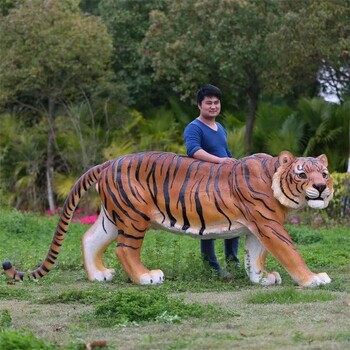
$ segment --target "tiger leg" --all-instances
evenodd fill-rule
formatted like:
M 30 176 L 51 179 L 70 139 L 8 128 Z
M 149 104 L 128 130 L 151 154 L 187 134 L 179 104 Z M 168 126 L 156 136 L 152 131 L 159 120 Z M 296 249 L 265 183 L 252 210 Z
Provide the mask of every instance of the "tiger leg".
M 288 233 L 283 226 L 270 222 L 269 224 L 262 226 L 261 231 L 263 235 L 261 239 L 264 246 L 281 264 L 287 271 L 296 283 L 297 283 L 301 286 L 308 287 L 312 287 L 324 284 L 328 284 L 332 281 L 326 273 L 314 273 L 309 269 L 301 255 L 295 247 Z
M 116 254 L 129 278 L 135 283 L 144 285 L 151 284 L 161 284 L 164 280 L 164 273 L 160 270 L 149 270 L 142 264 L 140 256 L 142 244 L 144 238 L 145 232 L 135 231 L 128 230 L 128 234 L 122 231 L 118 231 Z
M 101 212 L 97 220 L 84 235 L 82 239 L 82 248 L 84 265 L 88 275 L 88 279 L 92 281 L 94 280 L 101 281 L 110 281 L 113 277 L 114 269 L 107 269 L 103 263 L 103 255 L 108 246 L 115 240 L 118 234 L 117 228 L 115 226 L 107 217 L 102 207 Z
M 277 284 L 281 284 L 282 280 L 278 272 L 274 272 L 268 273 L 265 269 L 265 263 L 267 251 L 262 245 L 258 239 L 252 234 L 248 234 L 246 237 L 245 250 L 245 269 L 250 279 L 254 283 L 259 283 L 266 286 Z

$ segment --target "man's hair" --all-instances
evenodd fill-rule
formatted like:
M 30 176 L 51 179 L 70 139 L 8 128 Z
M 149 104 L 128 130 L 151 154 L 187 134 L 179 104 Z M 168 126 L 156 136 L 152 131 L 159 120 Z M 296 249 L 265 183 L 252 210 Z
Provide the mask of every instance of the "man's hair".
M 208 84 L 203 86 L 197 91 L 197 104 L 201 104 L 205 97 L 210 96 L 214 96 L 218 98 L 221 102 L 221 97 L 222 95 L 221 90 L 217 87 L 213 85 Z

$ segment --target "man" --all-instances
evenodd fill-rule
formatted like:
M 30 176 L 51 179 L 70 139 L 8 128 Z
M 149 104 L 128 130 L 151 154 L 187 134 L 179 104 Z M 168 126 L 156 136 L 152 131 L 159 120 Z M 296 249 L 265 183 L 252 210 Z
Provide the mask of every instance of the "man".
M 220 89 L 212 85 L 205 85 L 198 90 L 197 95 L 197 104 L 200 112 L 199 116 L 185 127 L 184 138 L 188 156 L 192 157 L 196 159 L 216 163 L 223 163 L 232 164 L 235 160 L 228 148 L 227 141 L 227 133 L 223 126 L 215 120 L 221 112 L 221 93 Z M 214 239 L 200 241 L 201 254 L 206 262 L 220 275 L 227 279 L 232 279 L 231 275 L 227 273 L 223 273 L 215 254 L 215 250 Z M 238 253 L 239 237 L 231 239 L 224 239 L 226 264 L 229 264 L 232 260 L 239 268 L 240 264 L 238 257 Z

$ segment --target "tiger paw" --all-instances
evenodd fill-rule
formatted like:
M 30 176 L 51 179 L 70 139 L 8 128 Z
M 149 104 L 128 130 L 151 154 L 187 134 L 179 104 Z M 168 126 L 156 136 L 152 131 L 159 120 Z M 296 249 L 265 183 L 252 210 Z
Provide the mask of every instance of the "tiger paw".
M 104 270 L 95 270 L 94 272 L 90 273 L 89 274 L 88 278 L 90 281 L 94 281 L 95 280 L 101 282 L 107 282 L 112 280 L 115 273 L 115 270 L 113 269 L 106 269 Z
M 317 273 L 319 274 L 314 274 L 307 284 L 306 284 L 303 286 L 309 287 L 313 287 L 325 284 L 327 284 L 331 283 L 331 279 L 328 275 L 327 273 Z
M 282 282 L 282 280 L 280 275 L 278 272 L 274 271 L 275 272 L 268 273 L 265 277 L 261 279 L 260 284 L 265 285 L 263 286 L 268 286 L 278 284 L 279 286 Z
M 152 270 L 140 276 L 139 280 L 139 284 L 144 285 L 155 284 L 159 284 L 163 283 L 164 279 L 165 279 L 164 274 L 161 270 Z

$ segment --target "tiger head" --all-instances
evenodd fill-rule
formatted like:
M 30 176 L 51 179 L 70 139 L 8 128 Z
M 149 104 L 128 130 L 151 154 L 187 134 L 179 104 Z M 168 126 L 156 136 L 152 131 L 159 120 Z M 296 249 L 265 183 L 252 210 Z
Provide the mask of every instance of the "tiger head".
M 308 157 L 295 158 L 289 151 L 282 151 L 278 158 L 280 165 L 277 170 L 273 175 L 272 188 L 275 198 L 283 205 L 290 208 L 297 209 L 301 208 L 307 205 L 312 208 L 317 209 L 321 209 L 326 208 L 333 196 L 333 183 L 331 178 L 327 169 L 328 161 L 326 155 L 323 154 L 316 158 Z

